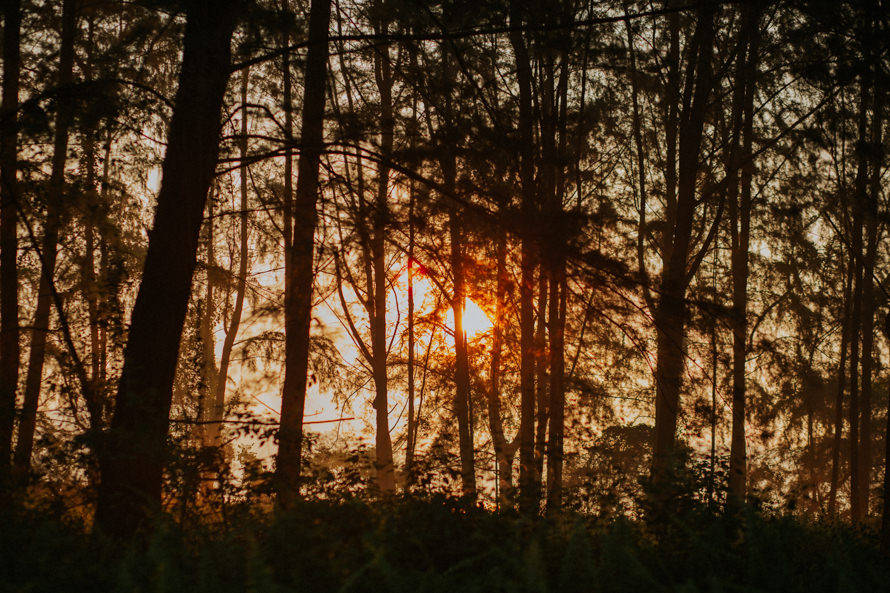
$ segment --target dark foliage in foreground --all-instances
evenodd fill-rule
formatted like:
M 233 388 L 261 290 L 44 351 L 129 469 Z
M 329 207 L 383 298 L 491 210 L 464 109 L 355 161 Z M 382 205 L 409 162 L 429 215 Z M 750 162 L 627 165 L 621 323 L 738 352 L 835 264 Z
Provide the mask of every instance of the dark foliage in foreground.
M 285 516 L 258 516 L 248 511 L 225 526 L 184 532 L 172 524 L 158 528 L 147 543 L 123 548 L 87 534 L 82 526 L 30 511 L 0 518 L 0 591 L 132 591 L 208 593 L 235 591 L 412 592 L 519 592 L 706 591 L 847 592 L 884 590 L 890 579 L 890 564 L 873 537 L 836 525 L 804 524 L 792 518 L 767 516 L 750 510 L 735 520 L 697 508 L 671 517 L 657 527 L 644 521 L 569 516 L 531 521 L 466 506 L 457 501 L 405 499 L 386 504 L 359 502 L 305 502 Z

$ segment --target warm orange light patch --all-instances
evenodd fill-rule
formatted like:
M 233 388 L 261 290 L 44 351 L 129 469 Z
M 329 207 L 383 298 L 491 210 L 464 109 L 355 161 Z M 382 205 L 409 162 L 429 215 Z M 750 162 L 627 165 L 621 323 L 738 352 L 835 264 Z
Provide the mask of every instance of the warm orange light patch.
M 463 317 L 463 327 L 468 339 L 475 337 L 488 331 L 492 328 L 492 322 L 482 308 L 468 297 L 465 301 Z M 449 328 L 453 330 L 454 326 L 454 319 L 453 312 L 449 307 L 446 317 L 446 323 Z
M 464 327 L 468 338 L 487 332 L 492 328 L 493 324 L 488 315 L 475 302 L 468 298 L 465 302 L 464 319 Z
M 429 272 L 426 267 L 415 259 L 411 259 L 397 276 L 396 283 L 398 290 L 397 296 L 401 305 L 403 298 L 407 303 L 408 289 L 408 272 L 410 268 L 412 277 L 415 311 L 419 312 L 428 307 L 433 306 L 437 289 L 429 276 Z M 492 328 L 493 324 L 483 309 L 470 298 L 466 298 L 463 315 L 463 327 L 468 339 L 484 334 Z M 454 317 L 452 308 L 446 307 L 444 324 L 451 333 L 454 328 Z

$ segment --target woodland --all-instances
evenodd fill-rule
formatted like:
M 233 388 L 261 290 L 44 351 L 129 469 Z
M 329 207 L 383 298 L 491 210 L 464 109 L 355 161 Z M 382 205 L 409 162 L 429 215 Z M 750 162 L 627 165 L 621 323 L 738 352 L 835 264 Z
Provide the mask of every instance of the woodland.
M 0 591 L 833 591 L 884 590 L 890 578 L 890 313 L 890 211 L 885 125 L 890 77 L 890 13 L 883 0 L 538 0 L 3 0 L 0 146 Z

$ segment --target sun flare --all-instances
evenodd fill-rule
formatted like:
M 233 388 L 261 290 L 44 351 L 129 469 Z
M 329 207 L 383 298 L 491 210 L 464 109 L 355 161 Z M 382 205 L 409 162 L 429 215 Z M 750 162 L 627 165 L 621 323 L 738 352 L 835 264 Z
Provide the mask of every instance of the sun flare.
M 483 309 L 471 299 L 466 298 L 465 302 L 463 318 L 463 327 L 468 339 L 473 338 L 490 330 L 493 324 Z M 454 319 L 453 312 L 450 308 L 446 315 L 446 323 L 449 328 L 453 330 L 454 326 Z

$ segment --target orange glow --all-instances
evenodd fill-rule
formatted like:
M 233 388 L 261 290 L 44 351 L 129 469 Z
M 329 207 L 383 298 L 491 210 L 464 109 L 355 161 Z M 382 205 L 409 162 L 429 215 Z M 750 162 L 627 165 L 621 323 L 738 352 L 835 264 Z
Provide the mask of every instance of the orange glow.
M 492 322 L 482 308 L 469 298 L 466 298 L 463 317 L 463 325 L 468 340 L 488 331 L 492 328 Z M 454 329 L 454 319 L 453 312 L 450 308 L 446 315 L 446 324 L 450 329 Z

